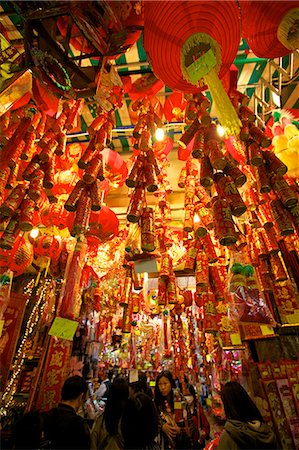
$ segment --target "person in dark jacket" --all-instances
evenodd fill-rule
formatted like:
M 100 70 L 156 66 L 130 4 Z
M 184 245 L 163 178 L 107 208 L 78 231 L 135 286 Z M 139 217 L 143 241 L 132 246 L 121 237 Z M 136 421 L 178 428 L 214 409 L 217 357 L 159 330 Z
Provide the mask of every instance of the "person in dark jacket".
M 64 383 L 61 392 L 61 401 L 58 406 L 43 414 L 43 423 L 44 437 L 49 443 L 50 449 L 90 449 L 90 432 L 86 421 L 76 413 L 86 399 L 87 389 L 87 385 L 84 379 L 79 376 L 71 376 Z
M 227 420 L 225 424 L 223 433 L 221 434 L 217 450 L 260 449 L 278 449 L 277 443 L 273 430 L 264 422 L 260 412 L 243 387 L 237 381 L 230 381 L 224 385 L 221 392 L 221 396 Z

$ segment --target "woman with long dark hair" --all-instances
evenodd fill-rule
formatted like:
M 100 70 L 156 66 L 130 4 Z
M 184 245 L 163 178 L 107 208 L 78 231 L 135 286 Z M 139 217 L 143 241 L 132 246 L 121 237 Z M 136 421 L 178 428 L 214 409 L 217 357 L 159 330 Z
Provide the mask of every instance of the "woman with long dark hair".
M 278 448 L 275 436 L 272 430 L 268 425 L 264 423 L 263 418 L 259 410 L 256 406 L 243 387 L 237 381 L 229 381 L 223 387 L 221 393 L 221 397 L 223 404 L 225 413 L 227 420 L 220 438 L 217 450 L 260 449 L 276 449 Z
M 185 398 L 181 394 L 175 384 L 173 377 L 170 371 L 164 370 L 157 376 L 155 388 L 155 396 L 154 400 L 160 416 L 160 445 L 162 449 L 191 449 L 193 446 L 192 436 L 193 438 L 193 423 L 191 414 Z M 175 405 L 180 407 L 179 409 L 175 409 Z
M 153 400 L 146 394 L 140 391 L 132 395 L 128 400 L 121 423 L 122 434 L 124 439 L 124 448 L 130 450 L 134 449 L 159 450 L 159 446 L 155 441 L 158 431 L 159 417 Z
M 91 450 L 108 449 L 120 449 L 124 448 L 124 444 L 121 429 L 121 420 L 129 395 L 129 389 L 127 380 L 122 377 L 116 377 L 110 388 L 107 401 L 103 415 L 97 419 L 93 427 L 91 437 Z

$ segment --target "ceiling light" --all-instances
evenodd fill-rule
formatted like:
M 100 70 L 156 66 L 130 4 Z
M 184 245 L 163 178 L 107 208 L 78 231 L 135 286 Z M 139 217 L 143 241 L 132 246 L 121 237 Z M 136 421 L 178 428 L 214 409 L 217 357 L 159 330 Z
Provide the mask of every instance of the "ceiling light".
M 30 237 L 34 239 L 38 237 L 39 233 L 39 229 L 37 228 L 33 228 L 30 232 Z
M 217 126 L 217 132 L 220 137 L 223 137 L 225 133 L 225 131 L 223 127 L 219 124 Z
M 156 131 L 155 135 L 157 140 L 158 141 L 162 141 L 164 138 L 164 132 L 163 128 L 157 128 Z

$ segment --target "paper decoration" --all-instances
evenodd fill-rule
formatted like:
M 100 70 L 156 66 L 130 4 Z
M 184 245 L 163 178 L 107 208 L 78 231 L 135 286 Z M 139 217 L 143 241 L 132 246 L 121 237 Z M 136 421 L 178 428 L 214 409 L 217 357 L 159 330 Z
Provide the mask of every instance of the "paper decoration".
M 192 84 L 197 84 L 197 82 L 213 68 L 216 64 L 216 58 L 211 48 L 209 51 L 208 51 L 186 68 L 187 71 L 191 80 Z
M 4 324 L 4 320 L 0 320 L 0 337 L 1 337 L 3 329 Z
M 239 333 L 232 333 L 231 335 L 230 333 L 230 337 L 232 344 L 233 345 L 242 345 L 241 338 Z
M 129 383 L 137 382 L 138 380 L 138 369 L 131 369 L 129 372 Z
M 73 340 L 74 335 L 78 325 L 78 322 L 63 318 L 57 317 L 56 317 L 49 331 L 49 335 L 58 337 L 59 338 L 69 340 Z
M 147 260 L 142 260 L 134 262 L 135 272 L 138 273 L 143 273 L 145 272 L 150 273 L 154 273 L 158 272 L 158 269 L 156 259 L 151 259 Z
M 273 327 L 266 325 L 262 325 L 260 326 L 262 334 L 265 336 L 270 335 L 274 335 L 274 332 Z

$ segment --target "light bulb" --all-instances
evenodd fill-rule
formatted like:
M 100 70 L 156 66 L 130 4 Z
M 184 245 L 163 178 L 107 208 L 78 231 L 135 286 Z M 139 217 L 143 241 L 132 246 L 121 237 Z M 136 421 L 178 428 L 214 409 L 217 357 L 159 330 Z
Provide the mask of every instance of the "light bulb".
M 33 228 L 30 232 L 30 237 L 34 239 L 38 237 L 39 233 L 39 229 L 37 228 Z
M 194 224 L 201 222 L 200 221 L 200 219 L 197 213 L 195 213 L 194 216 Z
M 157 141 L 162 141 L 164 138 L 164 132 L 163 128 L 157 128 L 155 134 Z
M 225 131 L 223 127 L 219 124 L 217 126 L 217 132 L 220 137 L 223 137 L 225 133 Z

